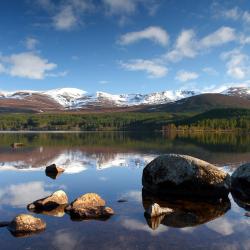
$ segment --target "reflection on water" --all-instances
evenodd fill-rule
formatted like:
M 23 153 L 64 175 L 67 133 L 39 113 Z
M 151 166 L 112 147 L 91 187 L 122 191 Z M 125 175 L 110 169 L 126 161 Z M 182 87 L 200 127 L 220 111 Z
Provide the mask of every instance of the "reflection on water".
M 43 134 L 23 134 L 0 134 L 0 221 L 11 221 L 18 213 L 30 213 L 43 219 L 47 224 L 47 229 L 42 233 L 23 239 L 16 239 L 4 228 L 0 228 L 0 239 L 1 249 L 61 249 L 65 250 L 78 249 L 140 249 L 233 249 L 249 249 L 250 242 L 249 238 L 250 220 L 244 215 L 250 204 L 234 196 L 228 199 L 215 201 L 194 201 L 179 199 L 175 197 L 166 197 L 162 200 L 142 192 L 141 177 L 144 166 L 158 155 L 165 153 L 175 153 L 188 154 L 211 162 L 231 173 L 241 164 L 250 161 L 250 136 L 233 134 L 175 134 L 177 135 L 115 133 Z M 68 195 L 70 202 L 86 192 L 95 192 L 101 195 L 114 210 L 116 214 L 107 221 L 83 221 L 79 222 L 71 221 L 70 216 L 64 213 L 64 207 L 60 206 L 50 211 L 29 211 L 25 208 L 29 203 L 46 196 L 59 189 L 63 189 Z M 144 218 L 144 210 L 154 202 L 158 202 L 159 206 L 173 208 L 173 213 L 153 219 Z M 54 163 L 67 170 L 59 176 L 46 176 L 44 171 L 46 166 Z M 22 142 L 27 146 L 20 148 L 13 148 L 9 145 L 15 142 Z M 124 199 L 128 202 L 116 202 Z
M 193 227 L 202 224 L 206 223 L 219 217 L 223 215 L 230 209 L 231 205 L 230 200 L 226 198 L 224 199 L 205 201 L 194 199 L 195 200 L 183 198 L 181 199 L 174 196 L 166 195 L 162 198 L 157 197 L 151 194 L 145 190 L 142 190 L 143 207 L 146 211 L 150 206 L 150 205 L 155 203 L 159 204 L 163 208 L 169 208 L 174 211 L 158 217 L 149 218 L 145 216 L 148 224 L 151 228 L 155 230 L 161 224 L 166 226 L 180 228 L 189 227 Z

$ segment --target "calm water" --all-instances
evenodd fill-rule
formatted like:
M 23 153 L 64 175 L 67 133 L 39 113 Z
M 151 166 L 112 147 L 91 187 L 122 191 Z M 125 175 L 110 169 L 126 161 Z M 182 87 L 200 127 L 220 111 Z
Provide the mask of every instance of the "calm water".
M 147 221 L 144 216 L 144 207 L 148 197 L 142 196 L 141 176 L 144 166 L 158 155 L 165 153 L 177 153 L 188 154 L 211 162 L 231 173 L 241 164 L 250 161 L 250 135 L 239 136 L 228 134 L 221 134 L 165 136 L 158 134 L 93 133 L 72 134 L 0 134 L 0 221 L 9 221 L 16 215 L 20 213 L 29 213 L 26 209 L 27 204 L 35 200 L 46 196 L 59 189 L 65 190 L 71 200 L 87 192 L 95 192 L 101 195 L 106 201 L 108 206 L 112 207 L 116 214 L 107 221 L 72 221 L 69 216 L 61 211 L 55 211 L 51 215 L 36 214 L 47 222 L 47 227 L 44 232 L 30 237 L 20 238 L 14 238 L 6 228 L 0 228 L 0 249 L 58 249 L 62 250 L 79 249 L 250 249 L 250 218 L 245 216 L 246 210 L 235 203 L 230 194 L 230 200 L 220 204 L 194 203 L 179 201 L 168 201 L 167 205 L 186 209 L 175 216 L 157 221 Z M 63 167 L 67 170 L 55 179 L 45 176 L 44 167 L 53 163 Z M 26 147 L 13 149 L 9 146 L 14 142 L 20 142 L 25 143 Z M 125 199 L 129 202 L 117 203 L 118 199 Z

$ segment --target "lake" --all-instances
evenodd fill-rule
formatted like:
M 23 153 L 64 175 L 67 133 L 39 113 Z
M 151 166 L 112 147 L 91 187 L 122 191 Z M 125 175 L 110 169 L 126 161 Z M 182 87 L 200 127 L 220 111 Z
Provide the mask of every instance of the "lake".
M 250 162 L 250 135 L 224 134 L 194 134 L 164 135 L 160 133 L 149 134 L 141 133 L 94 133 L 0 133 L 0 221 L 10 221 L 19 213 L 29 213 L 25 207 L 33 201 L 46 196 L 57 190 L 62 189 L 67 193 L 70 201 L 85 193 L 92 192 L 98 193 L 115 212 L 114 216 L 104 221 L 98 220 L 76 221 L 62 211 L 58 211 L 48 214 L 30 214 L 42 218 L 47 224 L 46 231 L 28 237 L 16 238 L 5 228 L 0 228 L 0 249 L 56 249 L 60 250 L 83 249 L 228 249 L 250 249 L 250 218 L 245 215 L 250 206 L 246 206 L 230 194 L 229 199 L 218 204 L 202 202 L 188 202 L 180 200 L 176 201 L 171 199 L 167 201 L 169 206 L 177 206 L 185 209 L 179 214 L 170 218 L 161 218 L 157 221 L 149 221 L 144 216 L 144 207 L 149 197 L 142 195 L 142 187 L 141 180 L 143 167 L 160 154 L 169 153 L 187 154 L 210 162 L 230 173 L 243 163 Z M 65 172 L 59 176 L 46 176 L 44 170 L 46 166 L 54 163 L 65 168 Z M 9 145 L 15 142 L 25 143 L 25 147 L 13 148 Z M 119 203 L 120 198 L 128 202 Z

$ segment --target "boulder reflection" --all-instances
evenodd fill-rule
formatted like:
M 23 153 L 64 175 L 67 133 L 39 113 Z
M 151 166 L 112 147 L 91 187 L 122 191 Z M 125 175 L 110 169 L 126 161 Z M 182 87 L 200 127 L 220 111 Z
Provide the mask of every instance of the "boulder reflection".
M 65 214 L 65 207 L 68 205 L 58 205 L 58 206 L 52 209 L 28 209 L 29 211 L 37 214 L 41 214 L 49 216 L 58 217 L 63 217 Z
M 199 200 L 176 197 L 170 196 L 158 197 L 154 195 L 143 189 L 142 192 L 142 201 L 144 209 L 147 210 L 153 203 L 157 203 L 163 208 L 172 208 L 174 212 L 163 215 L 156 217 L 148 217 L 145 213 L 145 218 L 150 228 L 154 230 L 158 228 L 160 224 L 171 227 L 180 228 L 188 227 L 192 227 L 200 225 L 217 218 L 223 215 L 231 208 L 231 204 L 229 199 L 227 198 L 215 200 Z
M 242 189 L 240 193 L 238 190 L 232 190 L 232 192 L 231 192 L 234 202 L 240 207 L 246 210 L 246 211 L 250 211 L 250 197 L 248 193 L 248 195 L 244 193 L 244 189 L 243 191 Z

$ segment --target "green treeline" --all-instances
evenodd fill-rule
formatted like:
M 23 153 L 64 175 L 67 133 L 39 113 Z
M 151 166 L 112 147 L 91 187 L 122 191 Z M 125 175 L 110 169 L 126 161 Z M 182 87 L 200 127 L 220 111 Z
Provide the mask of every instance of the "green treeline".
M 71 130 L 82 131 L 104 131 L 108 130 L 117 131 L 130 131 L 143 129 L 150 130 L 160 130 L 163 124 L 165 124 L 172 119 L 172 115 L 167 113 L 140 113 L 127 112 L 123 113 L 82 114 L 10 114 L 0 114 L 0 130 L 30 130 L 39 131 L 37 130 L 46 131 L 46 130 L 53 131 L 65 130 L 67 131 Z
M 239 130 L 250 131 L 250 109 L 214 109 L 187 119 L 177 121 L 168 123 L 166 126 L 162 126 L 164 130 L 180 130 L 199 131 L 208 130 L 215 131 L 213 130 L 226 131 Z

